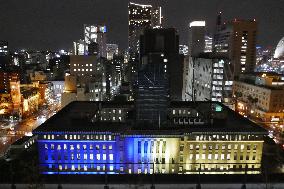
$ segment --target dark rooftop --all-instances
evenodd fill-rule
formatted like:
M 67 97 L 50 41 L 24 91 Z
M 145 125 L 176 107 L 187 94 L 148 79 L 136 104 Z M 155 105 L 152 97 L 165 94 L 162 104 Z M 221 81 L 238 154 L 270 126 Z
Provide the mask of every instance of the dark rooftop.
M 11 145 L 21 145 L 27 141 L 34 137 L 35 136 L 23 136 L 23 137 L 19 139 L 15 142 Z
M 171 112 L 170 108 L 183 108 L 192 109 L 198 112 L 203 117 L 201 118 L 210 120 L 213 119 L 213 124 L 211 121 L 207 121 L 204 125 L 178 125 L 169 120 L 164 124 L 159 127 L 155 125 L 136 123 L 133 113 L 135 106 L 134 102 L 87 102 L 77 101 L 69 104 L 33 131 L 36 134 L 46 132 L 104 132 L 128 134 L 146 134 L 153 135 L 151 134 L 164 135 L 180 135 L 184 133 L 197 132 L 244 132 L 266 134 L 265 130 L 256 124 L 236 113 L 232 110 L 218 102 L 171 102 L 169 108 L 169 113 Z M 101 108 L 128 108 L 130 117 L 124 122 L 98 121 L 92 121 L 92 119 L 96 113 Z M 214 111 L 217 106 L 222 110 Z

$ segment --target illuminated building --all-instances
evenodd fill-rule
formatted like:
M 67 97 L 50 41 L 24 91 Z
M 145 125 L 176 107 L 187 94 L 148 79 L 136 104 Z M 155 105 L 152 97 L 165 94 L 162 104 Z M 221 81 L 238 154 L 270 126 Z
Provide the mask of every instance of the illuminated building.
M 116 44 L 107 44 L 107 51 L 106 49 L 107 53 L 107 59 L 109 60 L 113 59 L 113 56 L 118 54 L 118 45 Z
M 224 53 L 231 61 L 234 66 L 234 77 L 238 77 L 240 73 L 249 72 L 253 72 L 255 67 L 256 61 L 256 46 L 257 28 L 257 24 L 256 20 L 243 20 L 235 19 L 229 22 L 221 23 L 221 15 L 218 16 L 219 21 L 217 22 L 217 26 L 218 30 L 216 32 L 214 36 L 213 45 L 213 51 L 217 53 Z
M 39 103 L 39 89 L 35 87 L 31 87 L 29 86 L 27 87 L 21 87 L 22 102 L 23 103 L 22 107 L 23 107 L 22 111 L 22 115 L 24 116 L 28 116 L 38 111 Z
M 201 101 L 206 101 L 210 100 L 215 101 L 226 103 L 230 102 L 232 95 L 232 87 L 234 78 L 233 77 L 232 69 L 232 65 L 229 60 L 225 57 L 221 56 L 217 54 L 209 53 L 201 54 L 190 61 L 189 67 L 190 73 L 188 74 L 190 78 L 189 81 L 189 92 L 191 97 L 192 95 L 192 100 Z
M 8 54 L 8 42 L 6 41 L 0 41 L 0 56 L 7 56 Z
M 71 55 L 70 58 L 70 74 L 78 76 L 90 76 L 94 75 L 97 71 L 101 71 L 100 70 L 99 66 L 98 68 L 96 67 L 99 65 L 101 64 L 98 61 L 98 57 L 96 56 L 85 56 L 75 55 Z
M 197 54 L 203 53 L 205 49 L 205 21 L 194 21 L 189 24 L 189 56 L 193 56 L 194 57 L 199 55 Z
M 284 36 L 279 42 L 277 45 L 274 56 L 274 58 L 284 58 Z
M 93 25 L 85 24 L 84 27 L 84 41 L 86 44 L 90 44 L 93 42 L 97 43 L 98 45 L 98 51 L 99 56 L 104 57 L 106 58 L 107 56 L 106 47 L 107 49 L 106 42 L 106 31 L 107 33 L 106 26 L 104 25 Z M 85 47 L 85 51 L 88 51 L 87 47 Z
M 87 54 L 87 49 L 84 48 L 88 45 L 86 45 L 84 40 L 79 40 L 74 42 L 73 43 L 74 49 L 74 53 L 72 54 L 77 55 L 83 55 Z
M 6 94 L 10 93 L 11 88 L 10 83 L 10 81 L 18 81 L 20 80 L 19 75 L 17 72 L 9 71 L 0 71 L 0 93 L 8 93 Z
M 284 79 L 283 75 L 272 73 L 266 72 L 268 73 L 261 73 L 247 74 L 241 75 L 239 81 L 234 81 L 233 90 L 233 94 L 236 95 L 237 93 L 240 94 L 238 98 L 237 111 L 244 115 L 249 116 L 261 119 L 266 122 L 283 123 L 284 115 L 284 97 L 283 99 L 284 91 Z
M 160 6 L 158 7 L 153 7 L 151 11 L 151 27 L 154 28 L 162 28 L 162 21 L 163 17 L 162 16 L 162 10 Z
M 33 134 L 37 136 L 37 143 L 39 155 L 39 166 L 42 174 L 195 174 L 199 173 L 212 174 L 260 174 L 261 166 L 263 142 L 262 136 L 266 134 L 265 130 L 220 104 L 211 102 L 171 102 L 167 110 L 167 121 L 160 125 L 144 125 L 140 127 L 136 123 L 133 111 L 135 106 L 133 102 L 118 103 L 112 102 L 73 102 L 64 108 L 40 126 L 34 130 Z
M 129 2 L 128 8 L 129 34 L 129 39 L 128 37 L 129 42 L 129 46 L 130 52 L 136 52 L 136 54 L 139 50 L 139 37 L 142 33 L 144 29 L 151 28 L 160 28 L 162 23 L 161 21 L 162 17 L 161 12 L 161 7 L 153 8 L 152 5 L 146 5 Z
M 212 52 L 213 38 L 209 36 L 206 35 L 205 38 L 205 47 L 204 51 L 205 53 L 208 52 Z

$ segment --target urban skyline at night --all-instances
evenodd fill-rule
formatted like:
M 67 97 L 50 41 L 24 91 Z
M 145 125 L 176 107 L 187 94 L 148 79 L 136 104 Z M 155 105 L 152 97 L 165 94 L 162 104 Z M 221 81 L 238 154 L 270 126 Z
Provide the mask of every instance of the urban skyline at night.
M 284 189 L 284 19 L 284 1 L 278 0 L 271 2 L 264 0 L 213 0 L 209 1 L 179 0 L 133 0 L 91 0 L 77 1 L 73 0 L 7 1 L 0 0 L 0 189 L 30 188 L 39 189 L 92 188 L 117 189 L 121 188 L 150 189 L 162 188 L 181 189 L 228 189 Z
M 82 37 L 82 25 L 89 24 L 95 23 L 100 24 L 106 24 L 108 31 L 108 38 L 110 42 L 118 44 L 122 50 L 127 48 L 127 4 L 128 0 L 115 1 L 111 0 L 103 1 L 88 1 L 74 3 L 64 0 L 54 3 L 50 1 L 40 1 L 29 0 L 22 5 L 22 2 L 14 1 L 4 1 L 1 3 L 0 12 L 1 17 L 0 28 L 1 37 L 9 42 L 11 50 L 15 49 L 19 50 L 25 48 L 33 50 L 49 50 L 72 49 L 72 39 Z M 207 27 L 206 32 L 210 34 L 214 32 L 215 19 L 218 12 L 222 10 L 224 20 L 230 20 L 235 18 L 242 19 L 256 19 L 259 24 L 259 31 L 257 41 L 257 45 L 264 46 L 275 46 L 282 36 L 283 30 L 281 19 L 284 13 L 281 8 L 284 6 L 284 1 L 277 0 L 270 2 L 264 0 L 242 1 L 226 1 L 216 0 L 208 2 L 202 1 L 198 2 L 194 1 L 181 1 L 177 4 L 173 1 L 155 1 L 135 1 L 144 4 L 151 4 L 162 7 L 165 27 L 176 27 L 181 39 L 181 44 L 187 44 L 189 22 L 196 20 L 205 20 Z M 260 6 L 256 10 L 254 6 L 259 4 Z M 107 5 L 111 2 L 111 6 Z

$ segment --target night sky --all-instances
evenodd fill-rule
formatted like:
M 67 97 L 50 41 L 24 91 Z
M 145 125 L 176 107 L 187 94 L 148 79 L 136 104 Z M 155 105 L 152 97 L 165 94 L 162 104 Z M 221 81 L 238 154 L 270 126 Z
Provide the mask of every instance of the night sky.
M 83 38 L 83 23 L 105 23 L 108 28 L 108 43 L 117 43 L 123 49 L 127 47 L 128 24 L 128 12 L 127 8 L 128 0 L 0 0 L 0 40 L 7 40 L 11 49 L 22 49 L 22 48 L 43 50 L 50 49 L 48 50 L 70 49 L 72 46 L 72 41 Z M 276 46 L 278 42 L 284 35 L 284 0 L 163 0 L 139 1 L 135 0 L 133 2 L 157 4 L 162 6 L 165 26 L 177 28 L 180 35 L 180 44 L 187 44 L 188 24 L 191 20 L 201 19 L 207 21 L 207 28 L 208 32 L 212 32 L 215 24 L 215 20 L 217 12 L 222 11 L 225 19 L 241 18 L 246 19 L 251 19 L 255 18 L 259 21 L 258 45 L 267 46 Z

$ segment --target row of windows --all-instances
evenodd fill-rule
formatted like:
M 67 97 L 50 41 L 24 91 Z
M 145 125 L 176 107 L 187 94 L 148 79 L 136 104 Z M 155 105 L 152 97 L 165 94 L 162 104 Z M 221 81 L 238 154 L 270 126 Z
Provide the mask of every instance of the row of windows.
M 196 149 L 197 150 L 201 149 L 202 148 L 203 150 L 210 149 L 208 150 L 217 149 L 215 150 L 221 149 L 225 150 L 226 149 L 230 150 L 231 149 L 235 149 L 235 150 L 239 149 L 244 150 L 246 145 L 246 150 L 251 150 L 251 149 L 255 150 L 257 149 L 257 145 L 253 145 L 249 144 L 248 145 L 240 144 L 214 144 L 216 145 L 208 144 L 198 145 L 190 144 L 189 146 L 190 150 Z M 183 146 L 180 146 L 181 149 L 183 149 Z
M 82 160 L 80 159 L 87 160 L 94 160 L 94 158 L 95 156 L 96 160 L 104 160 L 104 161 L 108 160 L 113 161 L 114 158 L 113 154 L 109 154 L 107 159 L 107 154 L 97 154 L 89 153 L 91 154 L 84 153 L 82 158 L 80 153 L 76 154 L 72 153 L 69 155 L 66 154 L 62 156 L 61 155 L 57 155 L 56 158 L 54 154 L 51 155 L 51 160 Z M 45 157 L 45 160 L 49 160 L 49 156 L 47 154 Z
M 79 140 L 83 139 L 90 140 L 105 140 L 103 141 L 110 140 L 114 140 L 115 138 L 115 136 L 109 135 L 64 135 L 64 139 L 69 140 L 67 139 L 72 140 Z M 59 135 L 43 135 L 43 138 L 46 139 L 51 139 L 60 138 L 63 136 Z
M 256 160 L 256 154 L 251 155 L 253 156 L 245 155 L 247 156 L 241 155 L 238 156 L 237 152 L 236 154 L 235 152 L 233 157 L 231 157 L 231 154 L 208 154 L 206 157 L 206 154 L 190 154 L 189 156 L 189 160 L 226 160 Z
M 84 144 L 83 145 L 77 144 L 78 145 L 71 144 L 69 145 L 65 144 L 61 145 L 59 144 L 57 145 L 53 144 L 47 145 L 49 144 L 45 144 L 45 149 L 49 149 L 54 150 L 56 148 L 58 150 L 64 149 L 65 150 L 69 149 L 70 150 L 74 150 L 76 148 L 78 150 L 82 149 L 85 150 L 89 149 L 90 150 L 94 150 L 92 149 L 98 150 L 102 149 L 103 150 L 107 150 L 105 149 L 112 150 L 113 148 L 113 146 L 112 145 L 108 145 L 108 146 L 104 144 L 103 145 L 95 144 L 97 145 L 91 144 L 88 145 Z

